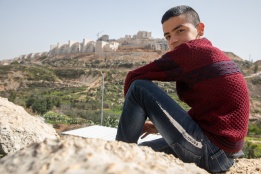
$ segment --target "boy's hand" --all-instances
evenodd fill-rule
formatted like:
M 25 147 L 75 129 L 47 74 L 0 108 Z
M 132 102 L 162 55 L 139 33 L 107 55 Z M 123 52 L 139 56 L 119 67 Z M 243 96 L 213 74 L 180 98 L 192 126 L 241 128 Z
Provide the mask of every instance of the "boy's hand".
M 142 135 L 141 138 L 141 139 L 145 138 L 148 134 L 157 134 L 158 132 L 156 128 L 151 121 L 146 121 L 143 128 L 141 135 Z

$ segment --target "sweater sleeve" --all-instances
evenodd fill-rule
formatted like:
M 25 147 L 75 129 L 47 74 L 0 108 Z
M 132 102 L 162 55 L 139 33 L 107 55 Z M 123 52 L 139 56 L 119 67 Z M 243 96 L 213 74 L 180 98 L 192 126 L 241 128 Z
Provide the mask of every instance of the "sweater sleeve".
M 183 72 L 179 65 L 175 63 L 175 61 L 166 54 L 159 59 L 155 60 L 155 61 L 148 64 L 139 68 L 129 72 L 126 77 L 124 87 L 124 96 L 125 96 L 131 84 L 134 80 L 142 79 L 147 80 L 169 81 L 175 81 L 179 79 Z

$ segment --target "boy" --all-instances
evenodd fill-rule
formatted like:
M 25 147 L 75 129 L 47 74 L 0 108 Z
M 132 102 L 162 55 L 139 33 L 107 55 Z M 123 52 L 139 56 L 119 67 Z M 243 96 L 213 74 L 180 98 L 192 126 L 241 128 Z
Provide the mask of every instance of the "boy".
M 159 132 L 162 136 L 162 138 L 140 144 L 149 146 L 156 151 L 162 151 L 173 154 L 185 162 L 192 162 L 210 172 L 221 172 L 226 171 L 234 164 L 234 159 L 243 155 L 242 149 L 247 131 L 249 115 L 249 96 L 246 83 L 238 67 L 220 50 L 212 45 L 210 41 L 202 37 L 204 33 L 204 25 L 200 20 L 196 11 L 188 6 L 178 6 L 168 10 L 163 16 L 161 21 L 163 28 L 164 35 L 167 40 L 171 50 L 159 59 L 135 70 L 129 72 L 125 80 L 124 89 L 125 101 L 116 136 L 116 140 L 132 143 L 136 143 L 141 134 L 155 133 Z M 163 91 L 152 82 L 152 80 L 165 81 L 175 81 L 178 97 L 192 108 L 188 112 L 184 111 L 178 104 Z M 148 117 L 151 121 L 146 121 Z

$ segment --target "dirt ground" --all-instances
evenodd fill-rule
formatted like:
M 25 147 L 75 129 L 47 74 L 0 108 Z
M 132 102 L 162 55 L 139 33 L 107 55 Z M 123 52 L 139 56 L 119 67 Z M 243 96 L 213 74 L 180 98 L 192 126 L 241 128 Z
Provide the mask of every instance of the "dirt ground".
M 57 124 L 53 125 L 54 128 L 59 135 L 60 135 L 61 132 L 72 130 L 81 128 L 89 126 L 90 125 L 84 124 L 69 124 L 71 125 L 65 124 Z
M 235 160 L 235 164 L 232 167 L 226 174 L 261 174 L 261 158 L 255 159 L 249 159 L 241 158 L 243 159 L 239 159 Z

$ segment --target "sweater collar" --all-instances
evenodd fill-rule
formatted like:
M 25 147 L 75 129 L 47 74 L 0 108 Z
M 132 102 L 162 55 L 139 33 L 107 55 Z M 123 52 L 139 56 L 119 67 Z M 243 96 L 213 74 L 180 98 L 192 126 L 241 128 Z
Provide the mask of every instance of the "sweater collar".
M 189 42 L 183 44 L 189 44 L 187 45 L 194 44 L 192 45 L 196 44 L 194 45 L 208 46 L 206 45 L 211 46 L 212 46 L 212 43 L 206 38 L 200 38 L 202 39 L 197 39 L 189 41 Z

